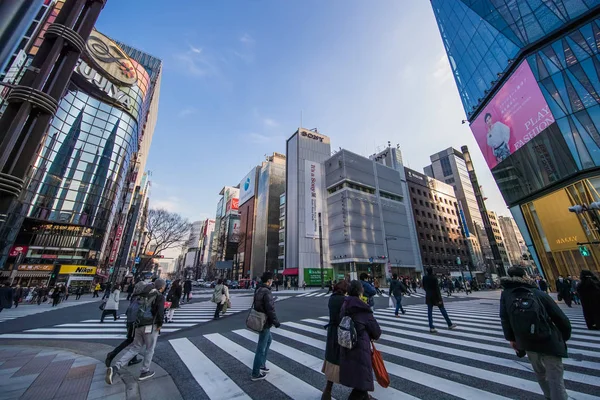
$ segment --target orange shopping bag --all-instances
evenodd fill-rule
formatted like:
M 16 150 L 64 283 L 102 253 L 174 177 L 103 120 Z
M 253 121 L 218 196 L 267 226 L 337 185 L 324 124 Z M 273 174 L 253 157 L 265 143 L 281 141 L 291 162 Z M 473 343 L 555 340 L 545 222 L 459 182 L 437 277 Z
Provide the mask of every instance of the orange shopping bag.
M 372 363 L 375 376 L 378 383 L 381 387 L 386 388 L 390 385 L 390 379 L 387 371 L 384 364 L 384 361 L 381 354 L 375 347 L 372 341 Z

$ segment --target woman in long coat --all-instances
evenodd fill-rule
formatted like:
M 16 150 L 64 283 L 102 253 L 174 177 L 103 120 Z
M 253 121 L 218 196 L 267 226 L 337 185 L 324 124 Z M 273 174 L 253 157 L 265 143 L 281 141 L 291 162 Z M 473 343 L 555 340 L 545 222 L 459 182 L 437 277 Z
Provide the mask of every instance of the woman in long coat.
M 119 319 L 118 314 L 119 307 L 120 293 L 119 286 L 115 285 L 113 291 L 106 300 L 106 303 L 102 313 L 100 322 L 103 323 L 106 315 L 112 315 L 115 321 Z
M 371 340 L 378 340 L 381 334 L 381 330 L 379 325 L 376 320 L 370 307 L 364 302 L 360 298 L 364 290 L 362 284 L 358 280 L 353 280 L 350 284 L 348 291 L 348 296 L 345 300 L 341 311 L 340 316 L 350 316 L 354 322 L 357 334 L 357 343 L 355 347 L 351 349 L 340 347 L 340 383 L 353 389 L 348 400 L 369 400 L 368 392 L 374 390 L 374 382 L 372 361 L 371 354 Z
M 577 293 L 580 299 L 586 324 L 589 330 L 600 330 L 600 281 L 590 270 L 582 270 L 580 276 L 580 282 L 577 288 Z
M 329 310 L 329 322 L 326 326 L 327 330 L 327 338 L 325 354 L 325 359 L 322 370 L 328 380 L 322 396 L 321 400 L 331 400 L 331 393 L 334 382 L 339 384 L 340 347 L 338 343 L 338 327 L 340 320 L 341 309 L 345 299 L 345 295 L 347 291 L 348 283 L 344 280 L 335 285 L 328 304 Z
M 174 315 L 175 309 L 180 307 L 180 300 L 182 296 L 182 287 L 180 283 L 180 279 L 176 279 L 173 283 L 171 288 L 167 296 L 167 301 L 170 301 L 172 303 L 170 308 L 167 314 L 167 322 L 172 324 Z

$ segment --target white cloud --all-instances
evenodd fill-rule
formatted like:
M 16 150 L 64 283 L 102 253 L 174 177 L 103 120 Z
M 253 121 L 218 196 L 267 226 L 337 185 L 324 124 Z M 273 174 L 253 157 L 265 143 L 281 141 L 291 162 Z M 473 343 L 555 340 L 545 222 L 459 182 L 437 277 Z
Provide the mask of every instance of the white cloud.
M 192 53 L 201 54 L 202 52 L 202 48 L 198 48 L 190 44 L 189 46 L 190 50 Z
M 449 80 L 452 76 L 452 72 L 446 55 L 444 53 L 440 58 L 436 64 L 433 74 L 434 78 L 440 83 L 443 83 Z
M 195 114 L 198 111 L 193 107 L 185 107 L 187 108 L 183 108 L 178 114 L 179 117 L 184 117 Z
M 246 45 L 254 45 L 255 43 L 255 41 L 248 33 L 244 33 L 240 38 L 239 40 Z
M 179 198 L 175 196 L 171 196 L 162 199 L 160 198 L 153 199 L 152 197 L 150 200 L 150 204 L 151 208 L 156 209 L 164 209 L 171 212 L 177 212 L 181 211 L 181 203 Z
M 279 123 L 273 119 L 269 118 L 264 118 L 263 121 L 264 125 L 268 127 L 275 127 L 279 126 Z

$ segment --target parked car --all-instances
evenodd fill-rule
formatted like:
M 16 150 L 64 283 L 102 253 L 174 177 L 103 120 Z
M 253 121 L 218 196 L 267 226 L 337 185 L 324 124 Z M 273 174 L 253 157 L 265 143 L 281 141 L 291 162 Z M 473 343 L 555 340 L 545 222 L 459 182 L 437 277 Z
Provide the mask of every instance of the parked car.
M 231 284 L 228 286 L 232 289 L 239 289 L 240 287 L 239 282 L 237 281 L 231 281 Z

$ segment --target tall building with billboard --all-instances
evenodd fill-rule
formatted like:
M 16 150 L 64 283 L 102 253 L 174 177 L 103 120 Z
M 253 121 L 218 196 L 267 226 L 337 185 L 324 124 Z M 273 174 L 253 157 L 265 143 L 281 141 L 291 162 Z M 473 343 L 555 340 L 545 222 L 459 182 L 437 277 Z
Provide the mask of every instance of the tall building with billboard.
M 600 216 L 595 209 L 576 214 L 569 212 L 569 207 L 599 201 L 600 168 L 600 99 L 598 95 L 600 76 L 600 0 L 535 2 L 521 1 L 510 7 L 502 2 L 447 0 L 431 0 L 432 7 L 471 129 L 488 165 L 536 263 L 550 283 L 559 275 L 578 275 L 582 268 L 600 272 L 600 248 L 594 243 L 600 241 Z M 579 250 L 580 243 L 585 243 L 589 252 Z
M 212 251 L 211 260 L 213 265 L 216 269 L 215 273 L 222 277 L 232 278 L 233 274 L 234 264 L 237 268 L 237 253 L 239 245 L 240 227 L 239 204 L 239 198 L 240 190 L 238 186 L 225 186 L 219 193 L 221 197 L 218 203 L 215 221 L 214 237 L 212 241 Z
M 40 280 L 57 268 L 59 281 L 89 280 L 108 277 L 110 268 L 116 267 L 120 255 L 128 259 L 136 222 L 144 209 L 142 181 L 144 171 L 140 167 L 145 162 L 156 119 L 162 63 L 159 59 L 125 45 L 120 45 L 97 30 L 93 30 L 47 132 L 46 138 L 32 167 L 31 178 L 22 197 L 25 218 L 14 245 L 23 249 L 19 264 L 38 268 Z M 17 260 L 17 254 L 12 252 L 7 264 L 9 270 Z M 84 276 L 77 276 L 78 266 L 86 267 Z M 112 57 L 108 58 L 99 49 L 108 49 Z M 139 206 L 134 216 L 131 212 L 137 201 Z
M 331 150 L 330 139 L 315 129 L 311 130 L 300 128 L 286 141 L 286 170 L 285 249 L 285 268 L 283 272 L 285 279 L 289 279 L 292 284 L 302 284 L 305 280 L 305 271 L 309 272 L 321 268 L 321 259 L 324 267 L 329 267 L 328 217 L 327 212 L 325 174 L 324 162 L 331 157 Z

